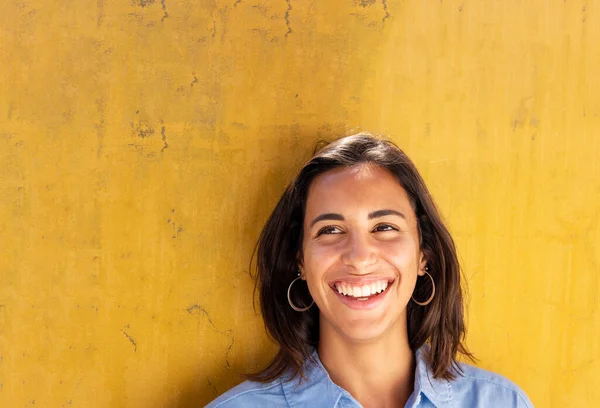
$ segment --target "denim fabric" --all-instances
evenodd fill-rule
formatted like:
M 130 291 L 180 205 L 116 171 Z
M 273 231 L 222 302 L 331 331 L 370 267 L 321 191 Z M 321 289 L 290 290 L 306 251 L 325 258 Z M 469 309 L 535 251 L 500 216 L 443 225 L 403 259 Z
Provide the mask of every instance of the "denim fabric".
M 452 381 L 434 378 L 425 359 L 429 347 L 425 345 L 416 352 L 416 366 L 414 390 L 404 407 L 411 408 L 471 407 L 500 408 L 533 408 L 532 404 L 524 392 L 517 386 L 502 376 L 473 366 L 461 363 L 462 374 Z M 281 378 L 267 384 L 247 381 L 231 389 L 210 403 L 206 408 L 263 407 L 300 407 L 323 408 L 357 408 L 362 406 L 348 392 L 334 383 L 321 363 L 315 349 L 313 356 L 315 363 L 307 363 L 305 372 L 307 380 L 301 382 L 297 380 L 287 381 Z

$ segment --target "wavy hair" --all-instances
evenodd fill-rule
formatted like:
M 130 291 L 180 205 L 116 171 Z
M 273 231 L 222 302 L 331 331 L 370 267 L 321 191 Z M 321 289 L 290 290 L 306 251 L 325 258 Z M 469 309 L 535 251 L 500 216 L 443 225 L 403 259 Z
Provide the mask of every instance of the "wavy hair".
M 394 142 L 379 139 L 366 132 L 339 139 L 322 147 L 315 148 L 314 156 L 304 165 L 282 195 L 261 232 L 253 258 L 256 256 L 256 288 L 259 292 L 260 307 L 268 334 L 279 346 L 279 351 L 267 367 L 259 372 L 247 375 L 249 379 L 261 382 L 270 382 L 286 374 L 304 379 L 303 366 L 319 342 L 319 311 L 316 305 L 304 313 L 295 312 L 288 303 L 286 293 L 291 281 L 296 278 L 302 255 L 303 225 L 309 187 L 316 176 L 338 167 L 350 167 L 362 164 L 376 165 L 391 172 L 406 191 L 416 216 L 420 238 L 420 245 L 436 287 L 435 298 L 426 306 L 419 306 L 409 300 L 407 307 L 407 328 L 409 345 L 414 352 L 426 342 L 430 345 L 427 359 L 435 378 L 454 379 L 461 371 L 457 363 L 457 354 L 461 353 L 472 361 L 473 357 L 464 344 L 465 330 L 460 268 L 454 242 L 421 176 L 408 156 Z M 431 292 L 431 285 L 427 279 L 418 282 L 413 295 L 419 299 L 426 299 Z M 294 304 L 307 306 L 311 301 L 308 290 L 295 296 Z

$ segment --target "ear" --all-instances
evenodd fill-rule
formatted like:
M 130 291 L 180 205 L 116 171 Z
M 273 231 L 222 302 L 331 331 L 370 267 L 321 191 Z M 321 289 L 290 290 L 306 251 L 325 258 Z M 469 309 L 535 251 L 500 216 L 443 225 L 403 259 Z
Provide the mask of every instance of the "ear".
M 425 268 L 427 264 L 427 260 L 424 255 L 422 251 L 420 253 L 419 267 L 418 274 L 420 276 L 424 276 L 425 274 Z
M 300 272 L 300 276 L 302 280 L 306 280 L 305 275 L 304 266 L 302 261 L 301 254 L 298 253 L 297 256 L 297 266 Z
M 300 280 L 306 280 L 306 278 L 305 273 L 303 268 L 299 266 L 300 272 L 300 276 L 298 276 L 302 279 Z
M 300 276 L 304 281 L 306 278 L 304 275 L 304 263 L 302 260 L 302 255 L 299 250 L 298 253 L 296 255 L 296 266 L 297 264 L 299 271 L 300 269 Z

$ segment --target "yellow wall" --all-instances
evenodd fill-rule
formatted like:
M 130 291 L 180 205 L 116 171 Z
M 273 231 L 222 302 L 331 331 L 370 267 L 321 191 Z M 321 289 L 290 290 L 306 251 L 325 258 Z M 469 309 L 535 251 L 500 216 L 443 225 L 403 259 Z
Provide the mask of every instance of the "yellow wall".
M 247 273 L 251 251 L 264 220 L 315 139 L 367 130 L 391 135 L 417 163 L 446 216 L 457 241 L 470 291 L 468 343 L 484 366 L 517 381 L 538 407 L 598 407 L 600 366 L 600 142 L 600 1 L 443 1 L 158 0 L 98 1 L 4 0 L 0 18 L 0 407 L 199 407 L 241 380 L 236 374 L 262 366 L 274 352 L 252 307 L 252 282 Z

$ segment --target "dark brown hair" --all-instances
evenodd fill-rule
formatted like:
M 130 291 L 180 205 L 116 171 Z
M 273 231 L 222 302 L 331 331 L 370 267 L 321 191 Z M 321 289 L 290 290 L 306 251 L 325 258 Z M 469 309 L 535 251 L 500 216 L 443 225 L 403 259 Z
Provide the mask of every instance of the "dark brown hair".
M 261 311 L 268 333 L 281 348 L 265 370 L 247 376 L 254 381 L 269 382 L 289 372 L 294 377 L 303 377 L 303 367 L 319 340 L 319 311 L 316 305 L 302 313 L 293 310 L 288 303 L 286 294 L 289 284 L 296 278 L 302 254 L 303 225 L 309 187 L 316 176 L 335 168 L 369 164 L 379 166 L 388 170 L 394 175 L 405 190 L 415 212 L 421 240 L 421 247 L 436 288 L 435 298 L 426 306 L 418 306 L 410 300 L 407 306 L 407 324 L 409 345 L 414 352 L 427 341 L 431 345 L 427 359 L 435 378 L 453 379 L 460 369 L 457 363 L 457 353 L 473 358 L 463 343 L 465 332 L 459 262 L 454 243 L 420 174 L 406 154 L 391 141 L 379 139 L 365 133 L 342 138 L 316 150 L 314 155 L 302 168 L 283 194 L 266 223 L 258 240 L 256 253 L 257 287 L 259 291 Z M 416 299 L 427 299 L 431 291 L 431 283 L 426 279 L 419 279 L 414 294 Z M 308 305 L 312 301 L 307 290 L 292 299 L 297 306 Z

